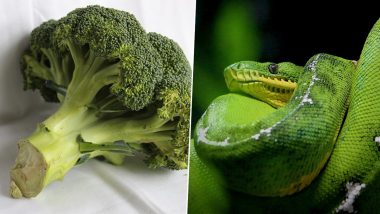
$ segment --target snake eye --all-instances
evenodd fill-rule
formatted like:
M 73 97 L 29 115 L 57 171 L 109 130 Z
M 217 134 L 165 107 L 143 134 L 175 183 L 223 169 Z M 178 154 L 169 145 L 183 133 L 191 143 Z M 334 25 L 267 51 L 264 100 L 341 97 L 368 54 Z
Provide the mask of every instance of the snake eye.
M 270 64 L 268 67 L 269 72 L 273 74 L 277 74 L 278 72 L 278 65 L 276 64 Z

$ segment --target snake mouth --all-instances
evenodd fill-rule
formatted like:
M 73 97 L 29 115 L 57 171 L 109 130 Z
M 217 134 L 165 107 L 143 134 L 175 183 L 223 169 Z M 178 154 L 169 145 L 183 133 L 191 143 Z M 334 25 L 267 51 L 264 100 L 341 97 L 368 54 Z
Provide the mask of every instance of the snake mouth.
M 266 92 L 276 93 L 281 94 L 279 93 L 286 94 L 293 93 L 297 85 L 297 83 L 278 75 L 268 76 L 261 74 L 257 71 L 250 69 L 244 69 L 237 71 L 232 69 L 225 73 L 226 84 L 231 91 L 239 91 L 246 87 L 263 88 Z
M 240 81 L 232 80 L 236 82 L 231 82 L 231 87 L 234 83 L 243 87 L 261 87 L 268 91 L 269 92 L 280 94 L 280 93 L 285 94 L 291 94 L 294 92 L 295 86 L 294 87 L 290 84 L 285 83 L 276 84 L 278 83 L 273 84 L 272 82 L 268 82 L 260 80 Z
M 225 78 L 227 86 L 231 92 L 238 92 L 247 94 L 255 98 L 263 101 L 271 105 L 276 108 L 284 106 L 290 100 L 297 85 L 297 83 L 291 80 L 286 78 L 279 75 L 265 75 L 259 72 L 252 69 L 239 69 L 238 71 L 234 69 L 230 69 L 225 71 Z

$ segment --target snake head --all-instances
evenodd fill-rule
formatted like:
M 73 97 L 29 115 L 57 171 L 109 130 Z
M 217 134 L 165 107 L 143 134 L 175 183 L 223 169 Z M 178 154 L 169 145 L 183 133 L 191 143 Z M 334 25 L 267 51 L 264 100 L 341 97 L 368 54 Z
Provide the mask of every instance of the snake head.
M 290 99 L 297 85 L 298 77 L 303 71 L 303 67 L 294 64 L 289 62 L 275 63 L 267 62 L 263 63 L 252 61 L 242 61 L 228 66 L 224 71 L 224 75 L 227 86 L 231 92 L 238 92 L 246 94 L 269 104 L 276 108 L 284 106 Z

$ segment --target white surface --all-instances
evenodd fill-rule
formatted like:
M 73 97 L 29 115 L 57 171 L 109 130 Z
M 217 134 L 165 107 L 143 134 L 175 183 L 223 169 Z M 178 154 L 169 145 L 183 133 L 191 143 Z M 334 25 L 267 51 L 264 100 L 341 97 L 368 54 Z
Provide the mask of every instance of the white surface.
M 43 21 L 62 17 L 75 8 L 95 4 L 127 11 L 134 14 L 148 32 L 154 31 L 169 37 L 176 41 L 182 48 L 191 64 L 193 60 L 195 13 L 195 0 L 125 0 L 83 1 L 71 0 L 67 1 L 51 0 L 12 0 L 14 1 L 0 1 L 0 27 L 2 31 L 0 35 L 0 213 L 100 213 L 186 213 L 187 201 L 187 170 L 175 171 L 163 170 L 150 170 L 139 160 L 135 158 L 129 158 L 123 166 L 114 166 L 94 160 L 88 162 L 71 170 L 61 182 L 54 182 L 35 198 L 31 199 L 12 199 L 8 196 L 9 180 L 9 171 L 17 153 L 17 140 L 28 135 L 35 129 L 37 122 L 41 121 L 55 109 L 54 105 L 45 104 L 36 92 L 26 92 L 22 90 L 22 79 L 19 69 L 19 57 L 27 45 L 30 32 Z

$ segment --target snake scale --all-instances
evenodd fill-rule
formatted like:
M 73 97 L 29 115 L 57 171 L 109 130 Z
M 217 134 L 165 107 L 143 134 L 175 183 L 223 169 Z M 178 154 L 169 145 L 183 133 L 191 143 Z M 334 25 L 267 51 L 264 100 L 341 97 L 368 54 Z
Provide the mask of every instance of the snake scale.
M 227 67 L 224 74 L 228 88 L 234 92 L 220 97 L 213 101 L 197 124 L 194 133 L 195 149 L 190 158 L 205 163 L 202 167 L 194 162 L 190 161 L 190 178 L 189 211 L 196 213 L 196 205 L 203 196 L 196 196 L 197 187 L 193 182 L 204 182 L 212 184 L 213 176 L 199 176 L 203 181 L 197 181 L 197 176 L 209 166 L 217 171 L 218 176 L 222 177 L 232 196 L 229 200 L 234 211 L 253 211 L 267 213 L 320 213 L 341 212 L 380 213 L 378 206 L 380 199 L 380 60 L 380 20 L 378 20 L 370 31 L 358 62 L 323 53 L 313 56 L 303 68 L 290 63 L 264 63 L 243 61 Z M 213 189 L 208 193 L 212 195 Z

